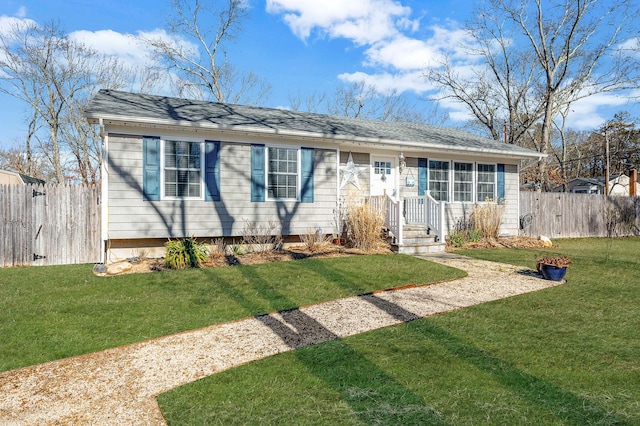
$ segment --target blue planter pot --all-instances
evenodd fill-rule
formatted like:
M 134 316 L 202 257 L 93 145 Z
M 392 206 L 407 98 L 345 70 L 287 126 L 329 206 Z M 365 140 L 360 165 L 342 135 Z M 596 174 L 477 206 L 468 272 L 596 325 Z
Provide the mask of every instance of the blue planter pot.
M 562 281 L 566 274 L 567 267 L 558 267 L 550 265 L 544 264 L 540 264 L 540 270 L 544 278 L 548 280 L 557 281 Z

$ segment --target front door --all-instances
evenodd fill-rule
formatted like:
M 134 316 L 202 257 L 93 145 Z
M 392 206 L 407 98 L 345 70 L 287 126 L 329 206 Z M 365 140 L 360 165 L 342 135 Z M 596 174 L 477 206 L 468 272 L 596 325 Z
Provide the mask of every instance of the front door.
M 394 199 L 397 199 L 396 188 L 396 173 L 394 159 L 393 157 L 377 157 L 371 156 L 371 173 L 370 196 L 380 196 L 385 194 L 385 193 Z

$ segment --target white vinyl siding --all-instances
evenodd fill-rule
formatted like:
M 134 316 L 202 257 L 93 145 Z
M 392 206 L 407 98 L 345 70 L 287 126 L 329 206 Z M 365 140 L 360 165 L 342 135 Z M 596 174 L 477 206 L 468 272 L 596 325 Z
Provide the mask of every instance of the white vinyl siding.
M 251 142 L 220 141 L 220 189 L 221 199 L 217 201 L 207 201 L 202 198 L 166 198 L 161 202 L 150 203 L 144 200 L 141 193 L 143 184 L 142 136 L 110 133 L 109 138 L 109 160 L 113 167 L 109 176 L 109 203 L 108 230 L 110 239 L 177 238 L 192 235 L 201 238 L 226 237 L 241 237 L 245 231 L 246 221 L 254 222 L 259 226 L 267 226 L 274 221 L 278 222 L 284 235 L 302 235 L 310 229 L 322 228 L 326 234 L 335 232 L 335 212 L 337 208 L 337 150 L 316 148 L 314 152 L 315 175 L 313 203 L 302 203 L 296 200 L 267 200 L 257 208 L 250 200 L 251 186 L 250 172 L 251 166 Z M 165 140 L 179 140 L 178 136 L 172 136 Z M 189 141 L 189 134 L 179 135 Z M 211 135 L 211 139 L 219 139 L 217 135 Z M 197 141 L 198 134 L 190 139 Z
M 466 163 L 454 162 L 454 180 L 453 185 L 454 191 L 453 198 L 454 202 L 473 202 L 473 163 Z

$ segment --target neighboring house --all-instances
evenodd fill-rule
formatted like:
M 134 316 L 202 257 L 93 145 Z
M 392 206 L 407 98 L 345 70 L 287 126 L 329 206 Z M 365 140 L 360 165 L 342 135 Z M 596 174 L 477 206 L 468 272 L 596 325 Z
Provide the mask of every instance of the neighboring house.
M 0 170 L 0 184 L 30 184 L 34 185 L 39 184 L 44 185 L 46 181 L 39 179 L 21 173 L 2 170 Z
M 575 178 L 567 181 L 567 192 L 573 193 L 596 194 L 604 194 L 606 189 L 606 177 L 595 177 L 593 178 Z M 623 174 L 619 175 L 612 175 L 609 179 L 609 195 L 613 195 L 630 196 L 630 177 Z M 552 192 L 565 192 L 564 185 L 560 185 L 552 189 Z M 636 183 L 636 194 L 640 194 L 640 184 Z
M 373 196 L 383 196 L 388 210 L 387 224 L 397 245 L 404 246 L 403 233 L 407 223 L 426 226 L 441 240 L 462 219 L 467 218 L 476 203 L 500 199 L 506 204 L 506 211 L 501 230 L 504 235 L 517 235 L 519 225 L 519 164 L 521 159 L 539 159 L 539 153 L 456 130 L 393 122 L 380 122 L 280 110 L 102 90 L 91 101 L 86 111 L 89 121 L 100 126 L 104 147 L 102 240 L 116 256 L 130 256 L 134 249 L 160 247 L 167 239 L 193 235 L 199 238 L 240 237 L 248 221 L 260 226 L 275 222 L 289 241 L 299 241 L 297 236 L 321 229 L 325 235 L 341 232 L 344 208 L 347 203 Z

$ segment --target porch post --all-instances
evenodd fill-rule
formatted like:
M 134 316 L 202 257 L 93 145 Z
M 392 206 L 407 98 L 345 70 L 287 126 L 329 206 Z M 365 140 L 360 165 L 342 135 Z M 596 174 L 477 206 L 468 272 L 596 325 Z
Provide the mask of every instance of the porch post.
M 446 233 L 445 230 L 445 205 L 444 201 L 438 202 L 440 211 L 439 217 L 440 215 L 440 225 L 439 223 L 440 234 L 439 236 L 440 242 L 444 242 Z

